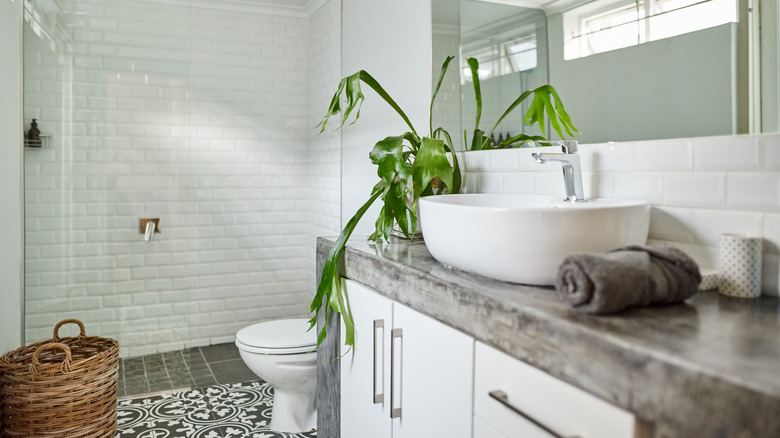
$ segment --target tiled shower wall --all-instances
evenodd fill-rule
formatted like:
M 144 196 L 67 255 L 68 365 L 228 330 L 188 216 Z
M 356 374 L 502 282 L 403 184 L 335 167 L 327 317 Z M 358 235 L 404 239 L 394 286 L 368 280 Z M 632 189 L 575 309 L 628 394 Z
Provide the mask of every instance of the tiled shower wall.
M 79 0 L 67 3 L 71 13 L 58 18 L 69 21 L 68 32 L 53 36 L 58 45 L 40 44 L 40 53 L 26 54 L 26 123 L 35 116 L 42 130 L 53 134 L 51 148 L 25 149 L 26 223 L 26 342 L 49 338 L 55 322 L 72 316 L 86 322 L 89 334 L 118 338 L 124 357 L 232 340 L 236 331 L 245 325 L 277 317 L 306 316 L 314 285 L 314 235 L 337 233 L 339 189 L 338 138 L 334 135 L 314 138 L 312 105 L 325 110 L 319 88 L 338 83 L 339 27 L 324 24 L 340 14 L 332 1 L 310 17 L 284 16 L 249 10 L 229 12 L 133 1 Z M 144 242 L 138 228 L 139 217 L 161 217 L 161 229 L 152 242 Z
M 764 247 L 763 268 L 763 292 L 768 295 L 780 295 L 780 134 L 767 134 L 599 144 L 581 144 L 579 152 L 582 158 L 584 191 L 587 197 L 644 199 L 652 203 L 650 233 L 651 243 L 676 246 L 686 251 L 704 268 L 717 268 L 717 241 L 722 233 L 737 233 L 763 237 Z M 560 165 L 556 163 L 536 164 L 531 156 L 533 148 L 466 153 L 461 161 L 466 172 L 465 181 L 467 191 L 481 193 L 534 193 L 564 196 L 564 188 Z

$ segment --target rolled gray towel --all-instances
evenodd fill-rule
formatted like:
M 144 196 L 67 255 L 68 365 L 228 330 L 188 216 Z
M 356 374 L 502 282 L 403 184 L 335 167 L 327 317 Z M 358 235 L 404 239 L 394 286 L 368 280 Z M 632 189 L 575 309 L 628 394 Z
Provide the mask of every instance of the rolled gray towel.
M 695 294 L 701 281 L 701 275 L 697 264 L 687 255 L 677 248 L 665 247 L 626 246 L 609 252 L 596 254 L 575 254 L 567 257 L 559 267 L 555 287 L 568 303 L 580 312 L 598 314 L 606 314 L 618 312 L 630 307 L 672 303 L 685 300 Z

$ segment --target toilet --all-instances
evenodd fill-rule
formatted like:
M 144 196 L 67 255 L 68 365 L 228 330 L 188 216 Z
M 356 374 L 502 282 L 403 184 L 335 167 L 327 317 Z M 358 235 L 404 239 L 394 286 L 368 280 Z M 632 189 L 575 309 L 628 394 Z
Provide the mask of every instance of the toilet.
M 237 332 L 235 343 L 245 364 L 259 377 L 274 387 L 274 398 L 270 428 L 275 431 L 296 433 L 309 431 L 316 428 L 316 374 L 317 366 L 315 349 L 317 341 L 316 330 L 308 331 L 308 319 L 285 319 L 259 323 L 243 328 Z

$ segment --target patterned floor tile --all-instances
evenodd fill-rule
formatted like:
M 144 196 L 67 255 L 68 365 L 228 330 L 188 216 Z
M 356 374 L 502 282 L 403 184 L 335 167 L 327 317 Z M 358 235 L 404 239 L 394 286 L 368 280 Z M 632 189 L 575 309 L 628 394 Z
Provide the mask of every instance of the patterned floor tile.
M 241 383 L 218 385 L 154 396 L 131 398 L 120 400 L 118 410 L 119 430 L 115 438 L 312 438 L 316 437 L 316 431 L 296 434 L 274 432 L 269 429 L 273 400 L 273 388 L 262 380 Z

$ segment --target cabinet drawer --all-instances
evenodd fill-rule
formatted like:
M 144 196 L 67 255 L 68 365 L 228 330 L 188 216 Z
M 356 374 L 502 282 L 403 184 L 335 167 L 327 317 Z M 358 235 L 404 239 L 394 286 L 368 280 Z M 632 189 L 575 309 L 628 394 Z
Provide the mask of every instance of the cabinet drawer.
M 524 438 L 529 437 L 551 438 L 555 436 L 585 438 L 634 438 L 634 415 L 594 396 L 482 343 L 476 342 L 475 353 L 474 413 L 476 423 L 478 417 L 508 437 Z M 475 427 L 474 438 L 482 438 Z

